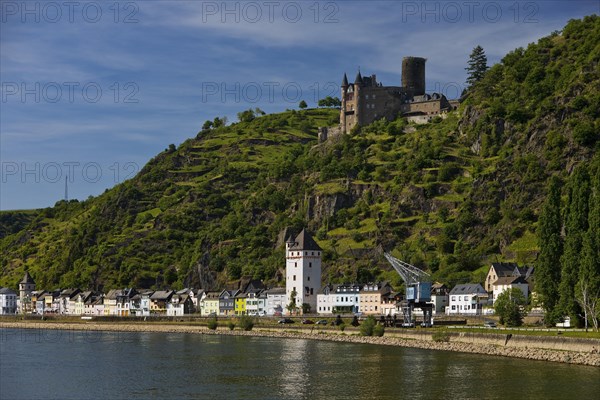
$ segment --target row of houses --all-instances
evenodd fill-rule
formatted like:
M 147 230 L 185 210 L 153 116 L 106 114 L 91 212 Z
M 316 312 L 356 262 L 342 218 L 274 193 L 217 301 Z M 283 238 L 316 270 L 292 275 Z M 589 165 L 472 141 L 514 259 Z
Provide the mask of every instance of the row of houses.
M 7 288 L 0 288 L 0 314 L 30 313 L 43 314 L 114 316 L 151 316 L 155 315 L 178 316 L 191 314 L 229 316 L 239 315 L 276 316 L 285 314 L 291 297 L 287 294 L 289 288 L 277 287 L 267 289 L 260 280 L 248 280 L 243 288 L 235 290 L 206 291 L 199 289 L 188 288 L 180 290 L 115 289 L 105 293 L 75 289 L 55 290 L 51 291 L 35 290 L 35 282 L 27 272 L 19 285 L 20 295 Z M 521 267 L 512 263 L 492 263 L 483 286 L 477 283 L 457 285 L 451 290 L 441 283 L 432 284 L 433 313 L 438 314 L 482 314 L 486 308 L 491 308 L 498 295 L 508 289 L 519 288 L 528 299 L 533 283 L 533 268 Z M 405 293 L 395 291 L 387 281 L 374 283 L 328 284 L 317 290 L 315 306 L 309 312 L 321 315 L 345 313 L 372 315 L 394 315 L 400 313 L 400 305 Z M 297 267 L 295 263 L 290 268 L 293 272 Z M 309 262 L 307 268 L 313 268 Z
M 179 316 L 192 314 L 229 316 L 230 315 L 281 315 L 286 305 L 285 287 L 267 288 L 260 280 L 251 280 L 240 290 L 205 291 L 200 289 L 187 288 L 180 290 L 153 290 L 128 288 L 111 290 L 106 293 L 75 288 L 52 290 L 35 290 L 35 283 L 27 272 L 19 285 L 20 296 L 9 288 L 0 288 L 0 314 L 44 314 L 98 316 Z

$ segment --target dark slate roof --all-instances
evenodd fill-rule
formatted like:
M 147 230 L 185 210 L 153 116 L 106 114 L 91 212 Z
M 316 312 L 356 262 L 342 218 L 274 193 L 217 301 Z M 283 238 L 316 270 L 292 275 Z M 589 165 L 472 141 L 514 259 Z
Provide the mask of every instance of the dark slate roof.
M 16 292 L 15 292 L 9 288 L 3 287 L 4 288 L 0 288 L 0 294 L 9 295 L 16 295 Z
M 515 263 L 496 262 L 491 264 L 491 265 L 495 270 L 498 277 L 509 276 L 513 275 L 515 268 L 518 268 L 518 265 Z
M 457 285 L 450 291 L 450 295 L 472 294 L 474 293 L 487 294 L 486 290 L 479 284 L 472 283 L 468 284 L 463 284 Z
M 356 76 L 354 83 L 355 85 L 358 84 L 362 84 L 363 82 L 362 76 L 360 72 L 360 70 L 359 70 Z
M 521 276 L 511 276 L 507 277 L 501 277 L 496 280 L 493 284 L 493 286 L 500 285 L 521 284 L 527 284 L 527 281 Z
M 304 228 L 298 235 L 294 241 L 294 242 L 290 247 L 290 249 L 297 250 L 322 250 L 318 244 L 314 240 L 311 235 L 307 233 Z
M 347 87 L 348 85 L 348 81 L 346 73 L 344 73 L 344 75 L 342 83 L 342 87 Z
M 263 282 L 259 279 L 256 279 L 249 281 L 247 285 L 244 287 L 243 292 L 247 293 L 252 292 L 254 292 L 265 289 L 265 286 Z
M 25 273 L 24 277 L 20 283 L 23 284 L 35 284 L 35 282 L 31 276 L 30 276 L 28 272 L 25 272 Z

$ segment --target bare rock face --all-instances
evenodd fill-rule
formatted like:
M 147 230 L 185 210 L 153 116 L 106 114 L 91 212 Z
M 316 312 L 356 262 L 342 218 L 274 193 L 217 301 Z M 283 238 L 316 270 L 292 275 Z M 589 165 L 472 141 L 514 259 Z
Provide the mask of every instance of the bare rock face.
M 352 197 L 344 193 L 337 193 L 335 194 L 320 194 L 307 196 L 305 200 L 306 208 L 306 218 L 309 220 L 313 220 L 320 221 L 335 214 L 339 209 L 350 207 L 355 203 Z

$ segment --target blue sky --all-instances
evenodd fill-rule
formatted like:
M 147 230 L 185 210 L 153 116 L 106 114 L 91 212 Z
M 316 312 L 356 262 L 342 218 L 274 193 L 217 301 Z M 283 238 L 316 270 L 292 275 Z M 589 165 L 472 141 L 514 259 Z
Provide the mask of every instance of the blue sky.
M 464 66 L 473 47 L 483 45 L 490 64 L 498 62 L 504 54 L 563 27 L 569 19 L 600 12 L 600 1 L 444 1 L 440 2 L 402 1 L 244 1 L 240 2 L 204 1 L 130 1 L 28 2 L 3 0 L 0 4 L 0 157 L 2 164 L 0 210 L 48 207 L 64 197 L 65 176 L 69 175 L 69 198 L 83 199 L 97 195 L 138 171 L 150 158 L 167 147 L 196 135 L 205 120 L 224 115 L 233 122 L 238 111 L 257 106 L 270 113 L 296 107 L 301 98 L 313 106 L 318 98 L 336 94 L 344 71 L 353 79 L 359 65 L 363 74 L 376 74 L 385 85 L 400 85 L 401 58 L 408 55 L 427 57 L 427 91 L 440 90 L 452 98 L 465 83 Z

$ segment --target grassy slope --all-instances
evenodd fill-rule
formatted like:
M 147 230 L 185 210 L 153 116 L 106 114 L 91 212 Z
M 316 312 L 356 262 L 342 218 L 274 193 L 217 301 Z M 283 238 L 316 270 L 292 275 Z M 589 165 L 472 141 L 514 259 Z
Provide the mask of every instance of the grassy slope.
M 57 203 L 56 207 L 0 220 L 3 252 L 0 285 L 14 286 L 27 268 L 42 286 L 181 286 L 191 284 L 219 286 L 229 284 L 245 274 L 277 282 L 283 262 L 283 250 L 275 245 L 286 227 L 310 227 L 325 250 L 325 281 L 399 279 L 372 249 L 383 246 L 409 262 L 431 270 L 437 279 L 450 283 L 482 279 L 487 262 L 501 259 L 532 263 L 538 251 L 535 230 L 547 180 L 552 173 L 567 177 L 575 164 L 588 161 L 596 152 L 599 127 L 600 94 L 598 64 L 600 60 L 600 18 L 571 22 L 562 35 L 554 35 L 508 55 L 473 90 L 459 112 L 427 126 L 407 127 L 405 121 L 378 122 L 357 133 L 317 146 L 316 127 L 335 125 L 336 110 L 289 111 L 203 132 L 172 150 L 166 150 L 151 160 L 136 177 L 89 201 Z M 584 136 L 591 123 L 592 138 Z

